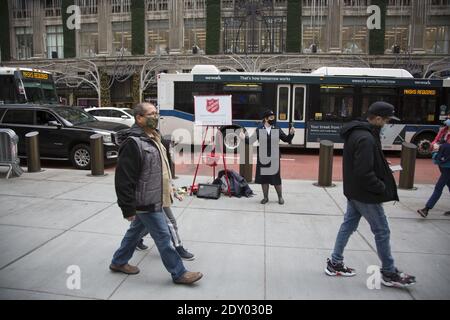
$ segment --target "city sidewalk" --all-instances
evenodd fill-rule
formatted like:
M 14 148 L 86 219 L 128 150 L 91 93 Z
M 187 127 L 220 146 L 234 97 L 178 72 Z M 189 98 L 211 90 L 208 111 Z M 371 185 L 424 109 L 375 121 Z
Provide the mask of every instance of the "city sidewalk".
M 21 177 L 8 180 L 0 179 L 0 299 L 266 299 L 450 299 L 450 218 L 443 216 L 443 212 L 450 209 L 450 198 L 446 189 L 440 202 L 427 219 L 420 218 L 415 211 L 423 206 L 433 189 L 433 185 L 418 185 L 415 191 L 400 190 L 400 203 L 388 203 L 385 207 L 390 223 L 393 255 L 399 268 L 417 277 L 417 285 L 407 290 L 387 288 L 368 290 L 366 283 L 369 276 L 366 272 L 368 266 L 379 264 L 372 235 L 366 222 L 362 220 L 359 229 L 351 238 L 345 255 L 347 264 L 357 269 L 358 275 L 352 278 L 331 278 L 324 274 L 325 260 L 330 255 L 346 204 L 340 181 L 335 188 L 320 188 L 313 186 L 313 181 L 283 180 L 286 205 L 277 205 L 275 192 L 272 188 L 268 205 L 260 205 L 261 193 L 258 185 L 250 185 L 257 194 L 254 198 L 230 198 L 223 196 L 218 200 L 204 200 L 189 196 L 182 202 L 175 202 L 174 212 L 178 218 L 180 233 L 186 247 L 196 255 L 196 260 L 185 264 L 189 270 L 204 272 L 204 278 L 192 287 L 174 285 L 163 266 L 153 242 L 148 236 L 145 241 L 150 250 L 136 253 L 130 263 L 139 265 L 142 273 L 133 276 L 111 273 L 108 268 L 111 258 L 128 226 L 116 204 L 113 172 L 104 177 L 89 177 L 86 171 L 58 169 L 47 169 L 43 172 L 32 174 L 24 173 Z M 67 288 L 69 266 L 78 266 L 81 271 L 81 288 L 73 290 Z M 178 186 L 190 185 L 192 176 L 181 176 L 175 181 Z M 200 177 L 200 182 L 205 182 L 210 178 Z

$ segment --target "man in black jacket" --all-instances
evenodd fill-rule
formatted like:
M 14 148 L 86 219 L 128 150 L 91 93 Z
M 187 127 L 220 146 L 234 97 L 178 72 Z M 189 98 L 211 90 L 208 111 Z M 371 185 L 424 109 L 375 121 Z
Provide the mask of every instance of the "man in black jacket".
M 158 124 L 158 113 L 154 105 L 147 103 L 135 106 L 135 119 L 136 123 L 131 129 L 129 135 L 121 145 L 115 176 L 115 186 L 119 206 L 125 219 L 132 222 L 121 243 L 120 247 L 114 254 L 110 267 L 111 271 L 129 274 L 136 274 L 140 272 L 136 266 L 132 266 L 127 263 L 131 258 L 137 245 L 145 231 L 149 232 L 157 247 L 164 265 L 171 274 L 173 281 L 178 284 L 191 284 L 201 279 L 203 275 L 199 272 L 190 272 L 186 270 L 179 255 L 171 243 L 171 237 L 163 208 L 169 204 L 171 191 L 169 162 L 159 134 L 156 129 Z
M 343 251 L 352 233 L 357 230 L 361 216 L 367 220 L 375 237 L 378 255 L 382 263 L 381 272 L 381 283 L 387 286 L 404 287 L 415 284 L 415 277 L 411 276 L 399 271 L 395 266 L 391 253 L 390 242 L 390 229 L 382 206 L 382 202 L 398 201 L 396 182 L 382 151 L 380 136 L 381 129 L 391 119 L 400 120 L 394 116 L 394 108 L 391 104 L 379 101 L 372 104 L 368 111 L 368 122 L 354 121 L 344 126 L 341 132 L 341 136 L 345 140 L 343 154 L 343 174 L 344 194 L 348 200 L 346 214 L 337 236 L 332 258 L 327 260 L 326 274 L 330 276 L 356 276 L 355 270 L 344 265 Z

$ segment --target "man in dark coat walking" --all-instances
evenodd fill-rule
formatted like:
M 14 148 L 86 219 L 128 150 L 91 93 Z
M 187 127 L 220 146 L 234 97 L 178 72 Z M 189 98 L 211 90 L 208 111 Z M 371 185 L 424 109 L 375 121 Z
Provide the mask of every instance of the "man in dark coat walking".
M 394 108 L 391 104 L 380 101 L 372 104 L 368 111 L 368 122 L 354 121 L 344 126 L 340 134 L 345 139 L 343 155 L 343 174 L 344 194 L 348 200 L 346 215 L 338 233 L 333 253 L 332 259 L 328 259 L 325 271 L 328 276 L 352 276 L 356 274 L 354 269 L 345 266 L 343 254 L 346 245 L 352 233 L 357 230 L 361 216 L 367 220 L 375 237 L 377 252 L 382 263 L 381 272 L 381 283 L 387 286 L 404 287 L 415 284 L 415 277 L 411 276 L 399 271 L 395 266 L 391 253 L 390 242 L 390 231 L 388 223 L 382 204 L 383 202 L 398 201 L 398 197 L 396 183 L 391 170 L 383 154 L 380 138 L 381 129 L 391 119 L 400 120 L 394 116 Z

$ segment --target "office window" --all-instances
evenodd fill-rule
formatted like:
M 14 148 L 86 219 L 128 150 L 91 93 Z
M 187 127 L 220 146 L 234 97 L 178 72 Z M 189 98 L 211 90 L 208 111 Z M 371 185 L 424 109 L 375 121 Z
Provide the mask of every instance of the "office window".
M 425 39 L 425 48 L 427 53 L 436 54 L 449 54 L 449 26 L 430 26 L 426 28 Z
M 24 60 L 32 57 L 33 55 L 33 32 L 31 27 L 17 27 L 19 28 L 15 28 L 16 36 L 16 58 L 19 60 Z
M 408 51 L 409 47 L 408 48 L 409 26 L 405 25 L 403 26 L 398 26 L 386 27 L 385 38 L 385 53 L 392 54 L 404 52 Z
M 130 12 L 131 4 L 131 0 L 110 0 L 112 1 L 111 5 L 112 13 L 128 13 Z
M 45 16 L 48 17 L 57 17 L 61 16 L 61 0 L 45 0 Z
M 131 32 L 131 22 L 116 22 L 112 24 L 113 38 L 113 53 L 116 55 L 131 55 L 131 41 L 132 37 Z
M 80 57 L 94 57 L 98 52 L 98 25 L 94 23 L 95 24 L 82 24 L 80 32 Z
M 12 1 L 12 6 L 13 18 L 16 19 L 21 19 L 30 18 L 31 16 L 31 11 L 30 9 L 31 1 L 27 0 L 16 0 Z
M 146 0 L 147 2 L 147 11 L 167 11 L 168 9 L 168 0 Z
M 168 43 L 169 45 L 169 24 L 168 20 L 153 20 L 148 22 L 148 48 L 147 52 L 151 54 L 153 53 L 158 54 L 167 54 L 169 51 Z
M 367 45 L 368 35 L 367 26 L 356 25 L 354 26 L 344 26 L 342 29 L 342 52 L 348 54 L 358 54 L 367 53 Z
M 82 16 L 83 15 L 96 15 L 98 12 L 98 0 L 75 0 L 75 5 L 78 5 L 80 8 Z
M 61 26 L 47 26 L 47 58 L 50 59 L 60 59 L 64 58 L 63 27 Z
M 205 19 L 185 19 L 184 44 L 184 50 L 195 53 L 201 53 L 205 50 L 206 34 L 206 23 Z
M 308 23 L 305 23 L 302 30 L 303 34 L 302 40 L 303 42 L 302 47 L 304 53 L 320 53 L 326 51 L 326 31 L 325 26 L 315 26 L 311 27 Z

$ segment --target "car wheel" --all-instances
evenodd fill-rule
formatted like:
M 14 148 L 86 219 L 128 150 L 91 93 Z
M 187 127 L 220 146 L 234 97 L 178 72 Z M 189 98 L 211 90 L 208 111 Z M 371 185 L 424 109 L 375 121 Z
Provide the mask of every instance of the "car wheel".
M 80 144 L 75 146 L 74 146 L 71 152 L 70 159 L 72 163 L 75 168 L 83 170 L 87 170 L 90 169 L 91 161 L 91 152 L 89 146 L 84 144 Z
M 425 133 L 420 135 L 414 139 L 414 143 L 417 147 L 417 157 L 420 158 L 430 158 L 431 156 L 431 144 L 434 139 L 434 135 L 430 133 Z

